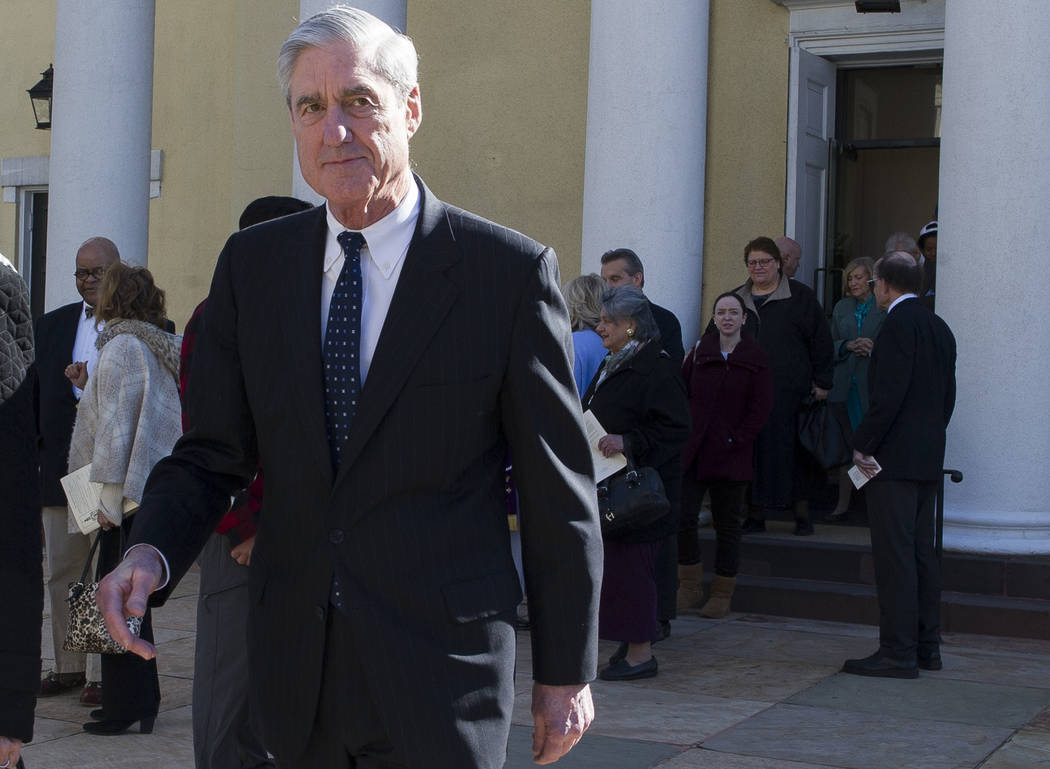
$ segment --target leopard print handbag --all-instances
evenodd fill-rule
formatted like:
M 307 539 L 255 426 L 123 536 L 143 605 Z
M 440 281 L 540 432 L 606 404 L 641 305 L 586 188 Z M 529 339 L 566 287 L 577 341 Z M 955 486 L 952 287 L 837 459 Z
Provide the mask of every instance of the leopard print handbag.
M 67 600 L 69 607 L 69 623 L 63 648 L 69 652 L 122 654 L 127 651 L 114 641 L 107 630 L 103 617 L 95 601 L 99 581 L 87 582 L 88 573 L 102 534 L 101 530 L 96 536 L 80 579 L 70 584 Z M 129 629 L 135 636 L 139 635 L 142 618 L 129 616 L 126 620 Z

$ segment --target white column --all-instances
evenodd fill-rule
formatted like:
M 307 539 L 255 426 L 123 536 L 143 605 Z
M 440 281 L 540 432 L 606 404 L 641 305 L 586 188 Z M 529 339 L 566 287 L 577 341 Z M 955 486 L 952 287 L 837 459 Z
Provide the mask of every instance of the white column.
M 590 53 L 582 237 L 582 272 L 599 272 L 601 254 L 615 246 L 635 249 L 645 265 L 645 292 L 653 301 L 672 310 L 682 323 L 685 346 L 696 338 L 699 327 L 706 131 L 709 2 L 605 0 L 591 4 Z
M 946 465 L 964 471 L 965 482 L 946 488 L 946 549 L 993 553 L 1050 554 L 1050 315 L 1045 310 L 1043 287 L 1050 233 L 1050 158 L 1045 146 L 1050 124 L 1050 58 L 1045 47 L 1050 37 L 1050 4 L 1042 0 L 1013 0 L 991 6 L 980 0 L 951 0 L 946 6 L 941 158 L 940 163 L 937 309 L 953 329 L 958 342 L 958 402 L 949 428 Z
M 354 0 L 351 5 L 374 15 L 401 32 L 406 32 L 407 10 L 407 0 Z M 292 193 L 293 197 L 319 204 L 324 200 L 303 179 L 293 145 Z M 338 4 L 331 0 L 300 0 L 300 21 Z
M 46 303 L 48 310 L 77 299 L 73 277 L 76 248 L 89 237 L 101 235 L 114 240 L 125 262 L 142 265 L 147 264 L 154 37 L 154 0 L 57 0 L 47 246 Z

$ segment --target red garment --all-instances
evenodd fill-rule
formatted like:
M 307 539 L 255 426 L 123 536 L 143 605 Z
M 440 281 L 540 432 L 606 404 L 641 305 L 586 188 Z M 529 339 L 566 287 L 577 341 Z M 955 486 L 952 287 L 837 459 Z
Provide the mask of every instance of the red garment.
M 216 529 L 219 534 L 229 534 L 234 546 L 254 536 L 257 530 L 257 518 L 260 510 L 264 485 L 262 472 L 260 468 L 251 484 L 235 499 L 234 506 L 222 519 Z M 182 419 L 184 432 L 189 430 L 187 411 L 185 407 L 185 397 L 189 379 L 190 363 L 206 301 L 205 299 L 195 309 L 185 328 L 181 350 L 180 373 L 180 391 L 183 401 Z
M 767 355 L 753 338 L 745 333 L 728 359 L 723 359 L 720 348 L 720 334 L 713 332 L 704 335 L 684 359 L 682 371 L 688 393 L 692 420 L 692 429 L 683 454 L 684 472 L 694 472 L 697 480 L 722 480 L 747 481 L 753 478 L 753 452 L 754 442 L 770 414 L 773 403 L 773 383 Z

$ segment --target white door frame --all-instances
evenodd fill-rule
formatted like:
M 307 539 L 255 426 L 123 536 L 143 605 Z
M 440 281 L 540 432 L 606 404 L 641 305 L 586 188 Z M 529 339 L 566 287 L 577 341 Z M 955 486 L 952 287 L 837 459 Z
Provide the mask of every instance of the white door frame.
M 902 14 L 859 14 L 852 1 L 838 0 L 773 0 L 790 11 L 788 44 L 791 49 L 801 49 L 830 60 L 838 69 L 942 62 L 944 41 L 944 0 L 902 0 Z M 785 235 L 796 236 L 796 192 L 800 173 L 799 160 L 793 143 L 800 129 L 798 121 L 801 84 L 796 54 L 790 57 L 786 173 Z M 815 256 L 818 268 L 827 265 L 824 251 Z

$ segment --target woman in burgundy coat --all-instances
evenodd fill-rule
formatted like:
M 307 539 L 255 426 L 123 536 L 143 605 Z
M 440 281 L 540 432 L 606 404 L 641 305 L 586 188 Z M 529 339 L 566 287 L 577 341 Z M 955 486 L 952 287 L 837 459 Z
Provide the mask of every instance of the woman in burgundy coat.
M 716 539 L 716 558 L 710 598 L 700 611 L 704 617 L 723 617 L 728 614 L 739 564 L 740 521 L 745 511 L 747 484 L 753 477 L 753 446 L 773 407 L 773 383 L 767 355 L 753 338 L 742 331 L 746 322 L 745 306 L 739 296 L 730 292 L 716 298 L 713 321 L 717 331 L 705 334 L 685 358 L 682 370 L 690 402 L 692 430 L 683 453 L 682 501 L 679 534 L 679 610 L 697 609 L 701 603 L 702 563 L 697 535 L 698 515 L 705 492 L 709 491 Z

